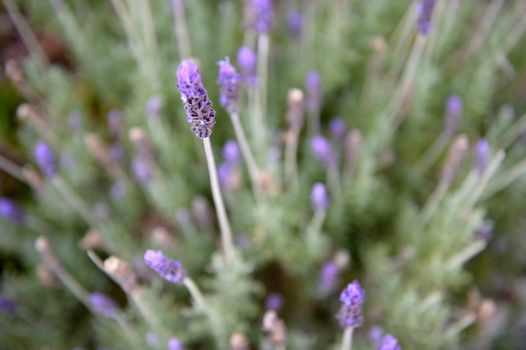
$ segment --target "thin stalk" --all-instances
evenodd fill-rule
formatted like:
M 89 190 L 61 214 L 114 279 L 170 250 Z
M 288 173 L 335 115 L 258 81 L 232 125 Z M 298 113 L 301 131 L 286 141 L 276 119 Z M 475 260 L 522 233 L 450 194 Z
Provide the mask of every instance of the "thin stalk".
M 88 207 L 77 195 L 65 182 L 61 177 L 57 175 L 51 179 L 51 183 L 64 198 L 75 210 L 82 217 L 86 223 L 92 227 L 97 227 L 96 220 L 94 220 Z
M 314 249 L 320 249 L 321 235 L 321 230 L 326 217 L 326 210 L 316 210 L 314 215 L 307 229 L 306 240 L 306 245 L 311 253 Z
M 268 73 L 268 60 L 270 40 L 268 34 L 259 34 L 257 43 L 258 47 L 257 57 L 258 85 L 258 90 L 256 94 L 256 100 L 255 102 L 257 110 L 254 116 L 257 129 L 256 128 L 254 136 L 255 136 L 258 147 L 261 147 L 262 152 L 264 155 L 266 151 L 265 142 L 267 135 L 265 122 L 267 110 Z
M 208 168 L 213 198 L 217 214 L 220 227 L 223 252 L 227 262 L 231 262 L 234 254 L 234 247 L 231 228 L 225 208 L 219 185 L 216 166 L 211 144 L 209 138 L 204 138 L 203 141 Z
M 446 331 L 446 336 L 449 337 L 453 337 L 459 334 L 468 327 L 472 325 L 475 321 L 476 317 L 473 312 L 469 312 L 463 316 L 458 320 L 449 326 L 447 330 Z
M 442 132 L 435 140 L 431 146 L 429 147 L 421 158 L 417 163 L 416 168 L 420 174 L 424 174 L 437 160 L 447 147 L 449 142 L 452 138 L 444 132 Z
M 484 250 L 487 245 L 486 240 L 482 239 L 477 239 L 469 245 L 464 249 L 450 259 L 446 264 L 446 268 L 450 270 L 458 268 L 468 261 L 483 250 Z
M 207 304 L 205 298 L 201 292 L 200 290 L 192 279 L 188 277 L 184 277 L 183 283 L 188 290 L 197 307 L 203 311 L 207 312 Z
M 286 182 L 292 189 L 296 189 L 298 185 L 297 157 L 298 144 L 299 138 L 299 129 L 292 129 L 289 131 L 290 137 L 287 141 L 285 151 L 285 176 Z
M 242 154 L 245 160 L 252 185 L 255 197 L 261 199 L 263 195 L 263 191 L 261 187 L 260 175 L 260 171 L 258 167 L 253 154 L 248 143 L 247 139 L 237 113 L 231 113 L 230 116 L 234 129 L 240 148 Z
M 342 350 L 352 350 L 353 330 L 355 329 L 352 327 L 348 327 L 346 328 L 345 328 L 342 340 L 341 349 Z
M 507 129 L 502 135 L 497 138 L 496 144 L 497 148 L 505 149 L 511 145 L 522 133 L 526 131 L 526 113 L 519 118 L 511 125 Z
M 22 168 L 10 160 L 0 153 L 0 169 L 1 169 L 10 175 L 24 183 L 27 182 L 26 179 L 23 174 Z
M 497 192 L 509 186 L 509 185 L 520 177 L 526 174 L 526 159 L 517 164 L 505 173 L 496 179 L 495 181 L 486 192 L 485 199 L 490 197 Z
M 173 16 L 174 26 L 174 34 L 176 38 L 178 51 L 180 60 L 191 57 L 191 49 L 186 18 L 185 6 L 184 5 L 184 0 L 171 0 L 171 7 Z
M 423 214 L 424 222 L 427 222 L 432 216 L 449 189 L 450 183 L 446 181 L 440 181 L 434 192 L 432 194 L 423 209 Z

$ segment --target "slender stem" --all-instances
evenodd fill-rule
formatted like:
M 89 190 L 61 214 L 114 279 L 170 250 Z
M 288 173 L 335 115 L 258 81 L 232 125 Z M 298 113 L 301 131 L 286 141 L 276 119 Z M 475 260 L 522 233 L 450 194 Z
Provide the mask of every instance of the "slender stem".
M 316 249 L 323 249 L 321 231 L 324 222 L 326 217 L 326 210 L 316 210 L 312 219 L 306 231 L 306 244 L 310 252 Z
M 353 330 L 355 329 L 352 327 L 346 327 L 344 331 L 341 347 L 341 350 L 352 350 Z
M 296 189 L 298 185 L 297 160 L 297 154 L 299 135 L 299 129 L 292 129 L 289 131 L 290 137 L 287 141 L 285 152 L 285 175 L 286 183 L 294 189 Z
M 482 239 L 477 239 L 468 246 L 453 257 L 446 263 L 446 269 L 454 269 L 459 267 L 479 253 L 484 250 L 487 245 L 486 240 Z
M 260 172 L 254 157 L 247 140 L 242 126 L 240 122 L 239 117 L 237 113 L 231 113 L 230 116 L 234 129 L 241 151 L 246 163 L 249 175 L 256 198 L 261 198 L 263 194 L 259 177 L 260 177 Z
M 484 196 L 487 198 L 491 196 L 495 193 L 509 186 L 513 182 L 520 177 L 526 174 L 526 159 L 517 164 L 505 173 L 499 177 L 495 179 L 495 181 L 490 187 Z
M 187 27 L 186 15 L 185 11 L 184 0 L 172 0 L 171 5 L 174 21 L 174 32 L 176 39 L 179 56 L 181 60 L 187 58 L 191 57 L 191 49 L 189 37 Z
M 459 334 L 465 329 L 474 323 L 476 319 L 476 317 L 473 312 L 469 312 L 463 316 L 458 320 L 457 321 L 450 325 L 446 331 L 446 336 L 451 337 L 453 337 Z
M 496 143 L 497 148 L 501 148 L 504 149 L 510 146 L 526 129 L 526 113 L 519 118 L 511 125 L 507 129 L 503 134 L 498 137 Z
M 254 134 L 258 147 L 261 147 L 262 153 L 264 155 L 266 151 L 265 142 L 267 136 L 265 124 L 265 120 L 267 109 L 268 72 L 268 60 L 270 40 L 268 34 L 260 34 L 257 41 L 258 47 L 257 55 L 258 55 L 257 63 L 258 77 L 258 91 L 256 95 L 256 101 L 255 101 L 257 109 L 254 116 L 257 127 Z
M 221 232 L 221 236 L 223 251 L 226 261 L 229 262 L 233 259 L 234 249 L 232 234 L 230 224 L 228 219 L 219 185 L 216 166 L 211 144 L 209 138 L 205 138 L 203 141 L 208 168 L 213 198 L 217 214 Z
M 183 284 L 185 285 L 198 308 L 206 312 L 207 310 L 207 304 L 205 300 L 205 298 L 195 283 L 191 278 L 187 277 L 183 280 Z
M 447 147 L 449 140 L 450 142 L 450 137 L 443 131 L 439 136 L 433 143 L 426 151 L 422 157 L 417 163 L 416 168 L 420 174 L 424 174 L 436 161 L 442 153 Z
M 423 216 L 425 223 L 429 220 L 446 194 L 450 184 L 448 181 L 443 181 L 441 180 L 437 187 L 430 197 L 423 210 Z
M 27 182 L 27 181 L 23 174 L 21 167 L 16 164 L 12 161 L 0 153 L 0 169 L 4 170 L 7 173 L 17 179 L 23 182 Z
M 64 198 L 86 222 L 89 225 L 93 227 L 97 227 L 96 220 L 92 216 L 88 207 L 76 194 L 63 180 L 60 176 L 55 176 L 50 180 L 53 185 Z

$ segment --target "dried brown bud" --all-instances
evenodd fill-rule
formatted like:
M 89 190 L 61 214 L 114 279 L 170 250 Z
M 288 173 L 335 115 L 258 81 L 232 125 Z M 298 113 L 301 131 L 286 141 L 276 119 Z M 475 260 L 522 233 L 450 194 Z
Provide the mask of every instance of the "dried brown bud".
M 458 171 L 462 164 L 465 155 L 468 149 L 469 144 L 468 139 L 466 135 L 459 135 L 453 142 L 450 147 L 448 155 L 442 174 L 442 180 L 446 183 L 451 183 L 454 179 Z
M 44 287 L 49 288 L 55 287 L 57 283 L 57 281 L 53 273 L 47 265 L 43 263 L 39 263 L 36 270 L 37 277 L 40 282 Z
M 477 311 L 477 323 L 481 325 L 485 324 L 492 319 L 495 314 L 497 308 L 496 304 L 493 300 L 489 299 L 483 299 L 480 304 Z
M 129 264 L 123 260 L 115 256 L 111 256 L 104 261 L 104 268 L 105 272 L 114 278 L 122 287 L 125 291 L 130 292 L 137 288 L 136 276 L 134 272 L 131 268 Z
M 94 229 L 92 229 L 87 232 L 86 233 L 80 242 L 80 247 L 84 250 L 95 249 L 99 249 L 104 247 L 104 241 L 99 231 Z
M 333 259 L 334 263 L 338 266 L 340 270 L 342 270 L 348 267 L 350 259 L 349 253 L 344 250 L 340 250 L 335 253 L 335 254 Z
M 356 129 L 351 129 L 346 137 L 345 143 L 346 163 L 346 168 L 348 173 L 354 172 L 358 162 L 360 152 L 362 145 L 362 135 L 360 131 Z
M 53 250 L 47 237 L 43 236 L 39 236 L 35 242 L 35 247 L 37 251 L 41 256 L 44 263 L 53 271 L 61 268 L 61 265 Z
M 235 332 L 231 335 L 230 340 L 230 350 L 249 350 L 249 344 L 248 340 L 244 334 L 240 332 Z
M 303 92 L 299 89 L 295 88 L 288 91 L 288 101 L 287 120 L 289 124 L 290 129 L 294 130 L 294 134 L 298 133 L 302 126 L 304 121 L 304 96 Z

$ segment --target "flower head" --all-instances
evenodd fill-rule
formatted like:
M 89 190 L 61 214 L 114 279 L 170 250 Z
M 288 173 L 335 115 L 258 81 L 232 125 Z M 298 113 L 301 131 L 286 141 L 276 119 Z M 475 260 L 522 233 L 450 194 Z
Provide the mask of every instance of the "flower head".
M 230 64 L 228 56 L 223 60 L 218 62 L 219 66 L 219 74 L 217 82 L 221 87 L 220 96 L 220 103 L 227 112 L 232 114 L 238 112 L 239 107 L 240 95 L 239 88 L 240 80 L 240 76 L 237 72 L 235 68 Z
M 488 139 L 482 139 L 477 142 L 476 147 L 475 162 L 475 166 L 478 172 L 481 173 L 485 170 L 486 166 L 487 166 L 490 155 L 490 146 L 487 140 Z
M 436 0 L 420 0 L 420 3 L 418 5 L 418 28 L 421 34 L 428 34 L 431 28 L 431 23 L 433 12 L 435 6 Z
M 197 137 L 202 139 L 207 138 L 211 135 L 213 127 L 215 123 L 215 112 L 212 107 L 212 103 L 204 87 L 203 87 L 199 70 L 196 64 L 190 60 L 183 60 L 180 64 L 177 70 L 178 86 L 187 116 L 187 120 L 192 125 L 191 129 Z
M 331 261 L 327 262 L 323 265 L 319 281 L 319 287 L 321 291 L 325 293 L 329 293 L 333 291 L 338 281 L 339 276 L 340 272 L 340 268 L 335 262 L 331 260 Z
M 317 211 L 324 211 L 328 208 L 329 204 L 329 197 L 328 197 L 326 188 L 324 184 L 318 182 L 313 185 L 311 193 L 311 201 L 312 205 L 316 212 Z
M 222 151 L 223 158 L 224 158 L 227 163 L 233 165 L 237 165 L 239 164 L 241 159 L 240 155 L 240 151 L 237 142 L 233 140 L 228 140 L 224 145 Z
M 13 201 L 9 199 L 5 198 L 0 198 L 0 216 L 14 223 L 21 224 L 24 220 L 25 214 L 19 206 Z
M 362 325 L 363 321 L 362 305 L 364 301 L 365 293 L 358 281 L 356 279 L 346 287 L 342 292 L 339 299 L 342 305 L 337 317 L 343 328 L 352 327 L 354 328 Z
M 257 80 L 257 54 L 248 47 L 241 47 L 237 54 L 237 62 L 240 68 L 241 76 L 243 80 L 247 85 L 254 86 Z
M 281 294 L 277 293 L 272 293 L 267 296 L 265 303 L 265 306 L 267 310 L 272 310 L 276 311 L 280 310 L 283 306 L 284 302 L 283 297 Z
M 329 167 L 333 166 L 335 161 L 334 156 L 330 142 L 327 139 L 320 135 L 315 135 L 311 140 L 310 144 L 311 150 L 316 158 L 322 162 L 325 166 Z
M 298 12 L 290 12 L 287 16 L 287 25 L 289 33 L 289 34 L 292 38 L 297 39 L 301 37 L 303 26 L 303 16 Z
M 455 134 L 458 128 L 463 107 L 463 103 L 459 96 L 453 95 L 447 99 L 446 106 L 446 114 L 445 127 L 445 131 L 448 136 L 451 136 Z
M 305 81 L 307 96 L 306 104 L 308 111 L 315 112 L 319 111 L 321 105 L 322 83 L 320 74 L 316 71 L 310 71 L 307 75 Z
M 175 337 L 171 337 L 168 341 L 168 350 L 184 350 L 184 347 L 182 343 L 179 339 Z
M 135 178 L 139 184 L 143 185 L 147 185 L 151 181 L 152 175 L 152 171 L 151 164 L 145 157 L 141 155 L 137 155 L 132 161 L 132 170 Z
M 161 251 L 147 250 L 144 255 L 144 260 L 145 264 L 158 273 L 162 277 L 168 281 L 177 284 L 182 283 L 186 276 L 186 273 L 183 268 L 181 262 L 177 260 L 173 260 L 164 255 Z
M 378 347 L 377 350 L 401 350 L 401 348 L 399 344 L 397 339 L 393 336 L 389 334 L 387 334 L 382 338 L 381 342 Z
M 271 28 L 273 15 L 272 12 L 272 4 L 271 0 L 251 0 L 251 7 L 255 21 L 255 28 L 258 33 L 264 34 L 269 32 Z
M 117 309 L 117 305 L 112 299 L 105 295 L 99 292 L 95 292 L 90 295 L 90 303 L 93 310 L 102 315 L 108 318 L 113 317 Z
M 49 145 L 42 141 L 38 141 L 36 145 L 34 151 L 34 156 L 37 163 L 40 168 L 46 177 L 52 177 L 56 175 L 57 171 L 55 156 L 52 150 Z
M 330 132 L 333 139 L 337 141 L 341 141 L 345 136 L 346 132 L 346 124 L 344 120 L 342 118 L 338 117 L 334 117 L 330 122 L 329 127 Z
M 17 307 L 17 306 L 16 302 L 12 299 L 1 296 L 0 297 L 0 312 L 7 314 L 12 314 L 16 313 Z

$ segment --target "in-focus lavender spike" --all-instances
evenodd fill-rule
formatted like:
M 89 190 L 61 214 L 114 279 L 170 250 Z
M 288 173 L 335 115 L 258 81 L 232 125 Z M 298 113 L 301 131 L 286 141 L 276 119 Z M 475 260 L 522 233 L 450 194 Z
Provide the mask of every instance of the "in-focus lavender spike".
M 354 328 L 361 326 L 363 321 L 362 305 L 365 297 L 365 293 L 358 281 L 356 280 L 346 286 L 342 292 L 339 299 L 341 303 L 341 307 L 337 317 L 342 327 L 347 328 L 351 327 Z
M 318 182 L 313 185 L 311 193 L 311 201 L 312 205 L 316 212 L 317 211 L 326 211 L 329 205 L 329 198 L 327 193 L 326 186 L 323 184 Z
M 181 262 L 177 260 L 173 260 L 164 255 L 161 251 L 147 250 L 144 255 L 144 260 L 145 264 L 155 271 L 163 278 L 172 283 L 179 284 L 183 282 L 186 277 L 186 273 L 183 268 Z
M 457 131 L 459 126 L 461 115 L 462 115 L 463 105 L 462 101 L 460 97 L 455 95 L 451 95 L 447 100 L 446 105 L 445 134 L 449 136 L 453 136 Z
M 210 100 L 206 91 L 202 84 L 200 72 L 196 64 L 190 60 L 183 60 L 180 64 L 177 70 L 178 86 L 187 116 L 187 121 L 192 125 L 191 129 L 197 137 L 202 139 L 207 138 L 212 134 L 212 130 L 215 123 L 215 112 L 212 106 L 212 101 Z
M 40 168 L 46 177 L 52 177 L 56 175 L 57 171 L 55 156 L 52 150 L 49 145 L 42 141 L 39 141 L 36 145 L 34 151 L 34 156 L 37 163 Z
M 117 306 L 115 302 L 109 297 L 104 294 L 97 292 L 90 294 L 90 303 L 93 310 L 102 315 L 108 318 L 112 318 L 117 310 Z
M 228 113 L 233 114 L 238 112 L 239 108 L 240 95 L 239 88 L 241 78 L 234 67 L 231 65 L 228 56 L 223 60 L 218 62 L 219 66 L 219 73 L 217 83 L 221 86 L 220 93 L 220 104 Z
M 421 34 L 428 34 L 431 28 L 431 23 L 436 0 L 420 0 L 418 7 L 418 28 Z
M 476 145 L 475 156 L 475 166 L 478 172 L 481 173 L 486 169 L 489 160 L 490 154 L 490 146 L 487 140 L 488 139 L 482 138 L 484 139 L 479 140 Z
M 381 342 L 378 347 L 377 350 L 401 350 L 401 348 L 399 344 L 397 339 L 393 336 L 389 334 L 387 334 L 382 338 Z
M 295 39 L 299 39 L 301 37 L 303 29 L 303 17 L 300 12 L 292 11 L 294 12 L 289 12 L 287 16 L 287 25 L 288 31 L 290 36 Z
M 307 94 L 306 105 L 307 109 L 311 112 L 318 112 L 321 106 L 322 86 L 322 82 L 320 74 L 316 71 L 310 71 L 307 75 L 305 81 L 305 85 Z
M 237 61 L 240 68 L 241 76 L 244 83 L 250 86 L 254 86 L 257 81 L 257 55 L 253 50 L 248 47 L 241 47 L 237 54 Z
M 9 199 L 5 198 L 0 198 L 0 216 L 14 223 L 19 224 L 24 223 L 25 215 L 22 209 L 13 201 Z

